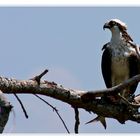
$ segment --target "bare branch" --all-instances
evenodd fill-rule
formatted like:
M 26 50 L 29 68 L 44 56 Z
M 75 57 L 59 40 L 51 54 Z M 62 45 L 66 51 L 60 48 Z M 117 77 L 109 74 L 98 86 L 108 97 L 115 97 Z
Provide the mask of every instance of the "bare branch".
M 47 69 L 45 70 L 40 74 L 29 80 L 33 80 L 37 82 L 38 84 L 39 85 L 40 85 L 40 81 L 43 76 L 49 71 Z
M 53 112 L 54 110 L 62 122 L 68 134 L 69 133 L 70 133 L 64 121 L 61 116 L 58 112 L 58 110 L 46 101 L 42 98 L 39 96 L 35 94 L 34 95 L 45 103 L 53 109 Z
M 111 88 L 105 89 L 106 90 L 91 91 L 86 92 L 88 93 L 83 93 L 82 98 L 83 99 L 87 100 L 85 99 L 91 99 L 92 100 L 96 98 L 96 97 L 100 97 L 104 95 L 113 95 L 114 93 L 114 95 L 118 93 L 125 88 L 130 86 L 134 84 L 139 82 L 140 80 L 140 74 L 138 75 L 137 75 L 125 81 L 118 85 Z
M 119 104 L 115 105 L 115 104 L 104 103 L 99 99 L 96 97 L 100 97 L 104 95 L 113 95 L 120 92 L 122 90 L 127 87 L 139 82 L 140 80 L 140 75 L 137 75 L 132 78 L 127 80 L 120 84 L 114 87 L 108 89 L 93 91 L 83 91 L 65 88 L 53 82 L 44 81 L 40 81 L 40 86 L 36 81 L 32 80 L 18 80 L 1 77 L 0 78 L 0 88 L 4 93 L 9 94 L 13 93 L 20 94 L 38 94 L 47 96 L 60 100 L 73 106 L 77 108 L 82 108 L 86 110 L 91 111 L 99 115 L 104 117 L 113 118 L 117 120 L 121 123 L 123 123 L 127 120 L 131 120 L 139 123 L 140 122 L 140 118 L 139 116 L 137 120 L 134 116 L 138 113 L 137 108 L 134 107 L 134 111 L 131 111 L 134 113 L 130 113 L 130 110 L 129 110 L 125 107 Z
M 74 106 L 75 116 L 75 128 L 74 129 L 76 134 L 78 134 L 79 126 L 80 123 L 79 118 L 79 113 L 78 108 L 75 108 Z
M 130 106 L 138 108 L 139 106 L 140 108 L 140 104 L 131 103 L 124 97 L 119 94 L 117 95 L 124 101 L 125 101 L 126 104 Z
M 26 118 L 28 119 L 28 116 L 25 108 L 22 102 L 18 96 L 14 93 L 13 93 L 16 98 L 20 104 Z

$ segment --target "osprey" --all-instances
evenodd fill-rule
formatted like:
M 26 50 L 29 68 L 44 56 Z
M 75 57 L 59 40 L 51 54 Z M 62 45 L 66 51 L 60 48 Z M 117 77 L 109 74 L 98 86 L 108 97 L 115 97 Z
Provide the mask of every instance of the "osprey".
M 107 22 L 104 24 L 103 29 L 107 28 L 108 29 L 111 31 L 112 35 L 110 42 L 106 43 L 102 48 L 103 52 L 101 66 L 102 70 L 102 74 L 107 88 L 110 88 L 117 85 L 130 78 L 140 73 L 139 68 L 140 60 L 139 58 L 140 54 L 139 47 L 135 44 L 134 44 L 132 39 L 128 33 L 127 32 L 127 25 L 118 19 L 111 19 L 111 20 Z M 127 99 L 130 100 L 135 91 L 137 87 L 138 83 L 135 84 L 123 90 L 120 94 Z M 104 99 L 107 103 L 109 100 L 109 102 L 117 104 L 118 103 L 122 103 L 120 99 L 117 95 L 112 95 L 114 96 L 105 96 L 101 99 Z M 97 116 L 96 118 L 86 123 L 96 122 L 94 121 L 100 121 L 106 130 L 106 124 L 105 117 L 101 116 Z M 120 122 L 123 123 L 125 122 Z
M 104 52 L 103 51 L 101 66 L 102 70 L 102 74 L 107 88 L 110 88 L 117 85 L 130 78 L 140 73 L 139 70 L 139 51 L 138 46 L 134 44 L 132 39 L 128 33 L 127 32 L 127 25 L 118 19 L 111 19 L 111 20 L 107 22 L 104 24 L 103 29 L 107 28 L 108 29 L 111 31 L 112 35 L 110 42 L 104 45 L 102 49 Z M 138 83 L 135 84 L 123 90 L 120 94 L 124 97 L 129 100 L 130 98 L 134 93 L 137 87 Z M 110 99 L 111 101 L 116 103 L 120 102 L 120 98 L 116 95 L 117 96 L 110 97 Z

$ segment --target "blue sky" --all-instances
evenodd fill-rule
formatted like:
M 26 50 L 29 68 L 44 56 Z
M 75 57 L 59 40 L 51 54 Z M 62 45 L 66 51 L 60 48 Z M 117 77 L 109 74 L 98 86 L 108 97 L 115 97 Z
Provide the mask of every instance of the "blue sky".
M 113 18 L 117 18 L 125 22 L 128 26 L 128 31 L 134 40 L 134 42 L 140 44 L 140 34 L 139 29 L 140 21 L 138 17 L 140 12 L 140 8 L 138 7 L 131 8 L 103 7 L 86 7 L 88 8 L 56 7 L 24 8 L 18 7 L 14 8 L 6 7 L 8 8 L 0 7 L 0 46 L 1 50 L 0 61 L 0 76 L 11 77 L 18 79 L 27 79 L 31 78 L 45 69 L 49 69 L 49 73 L 43 78 L 50 81 L 54 81 L 66 87 L 84 90 L 89 90 L 104 89 L 105 85 L 102 77 L 100 64 L 102 52 L 101 50 L 102 46 L 110 40 L 111 35 L 109 31 L 103 31 L 103 26 L 106 21 Z M 39 132 L 52 133 L 65 133 L 66 131 L 63 126 L 62 123 L 52 109 L 32 95 L 19 95 L 23 102 L 29 115 L 29 119 L 26 119 L 17 101 L 13 95 L 6 95 L 6 96 L 14 107 L 14 111 L 10 113 L 10 117 L 4 132 L 23 133 L 35 133 Z M 140 126 L 136 122 L 127 121 L 125 125 L 121 125 L 115 119 L 107 119 L 107 128 L 105 131 L 100 123 L 85 125 L 85 123 L 94 117 L 97 116 L 93 114 L 90 114 L 82 109 L 80 109 L 80 122 L 81 122 L 79 130 L 81 133 L 108 132 L 139 132 Z M 74 124 L 74 112 L 70 105 L 57 100 L 52 99 L 48 97 L 44 96 L 42 97 L 57 108 L 65 121 L 70 131 L 73 132 Z M 139 88 L 138 86 L 136 93 L 139 93 Z

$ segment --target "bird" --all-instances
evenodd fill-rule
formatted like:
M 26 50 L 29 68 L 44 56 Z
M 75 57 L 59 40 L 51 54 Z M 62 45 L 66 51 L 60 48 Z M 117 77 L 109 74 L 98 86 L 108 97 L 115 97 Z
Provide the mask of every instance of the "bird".
M 110 30 L 112 35 L 111 38 L 110 42 L 106 43 L 102 48 L 103 54 L 102 53 L 101 68 L 103 77 L 105 84 L 107 88 L 110 88 L 117 85 L 134 76 L 140 73 L 140 53 L 139 46 L 133 42 L 133 40 L 127 31 L 127 26 L 125 23 L 118 19 L 109 19 L 103 26 L 103 30 L 108 29 Z M 138 83 L 135 84 L 126 88 L 119 93 L 115 95 L 106 96 L 106 95 L 101 98 L 107 102 L 117 104 L 121 104 L 123 103 L 121 99 L 119 98 L 118 94 L 119 94 L 128 100 L 132 99 L 134 93 L 138 85 Z M 103 116 L 97 116 L 97 117 L 87 123 L 95 122 L 99 120 L 104 127 L 106 130 L 107 125 L 106 124 L 105 117 Z M 123 123 L 125 122 L 120 122 Z
M 138 45 L 136 45 L 133 41 L 132 37 L 127 33 L 127 26 L 125 23 L 118 19 L 111 19 L 104 24 L 103 29 L 108 29 L 110 30 L 112 35 L 111 38 L 110 42 L 106 43 L 103 47 L 102 49 L 103 51 L 102 57 L 101 64 L 102 73 L 105 84 L 107 88 L 110 88 L 119 84 L 140 73 L 139 65 L 140 63 L 139 55 L 140 53 Z M 128 100 L 130 100 L 132 97 L 137 87 L 138 83 L 135 84 L 126 88 L 120 92 L 120 95 L 124 97 Z M 118 95 L 114 95 L 109 98 L 108 98 L 111 102 L 118 103 L 122 103 L 122 102 Z

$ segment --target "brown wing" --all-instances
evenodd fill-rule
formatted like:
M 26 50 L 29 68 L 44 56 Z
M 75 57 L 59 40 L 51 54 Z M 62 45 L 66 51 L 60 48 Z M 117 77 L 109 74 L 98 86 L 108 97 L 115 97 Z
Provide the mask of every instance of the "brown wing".
M 137 55 L 138 54 L 131 54 L 129 58 L 129 67 L 130 73 L 129 71 L 130 78 L 138 74 L 140 74 L 140 61 Z M 137 87 L 138 83 L 135 84 L 130 87 L 130 94 L 133 94 L 135 91 Z
M 101 67 L 102 69 L 102 74 L 107 88 L 108 88 L 112 87 L 111 78 L 111 57 L 112 57 L 110 49 L 106 46 L 108 45 L 106 43 L 103 47 L 104 51 L 102 57 Z

